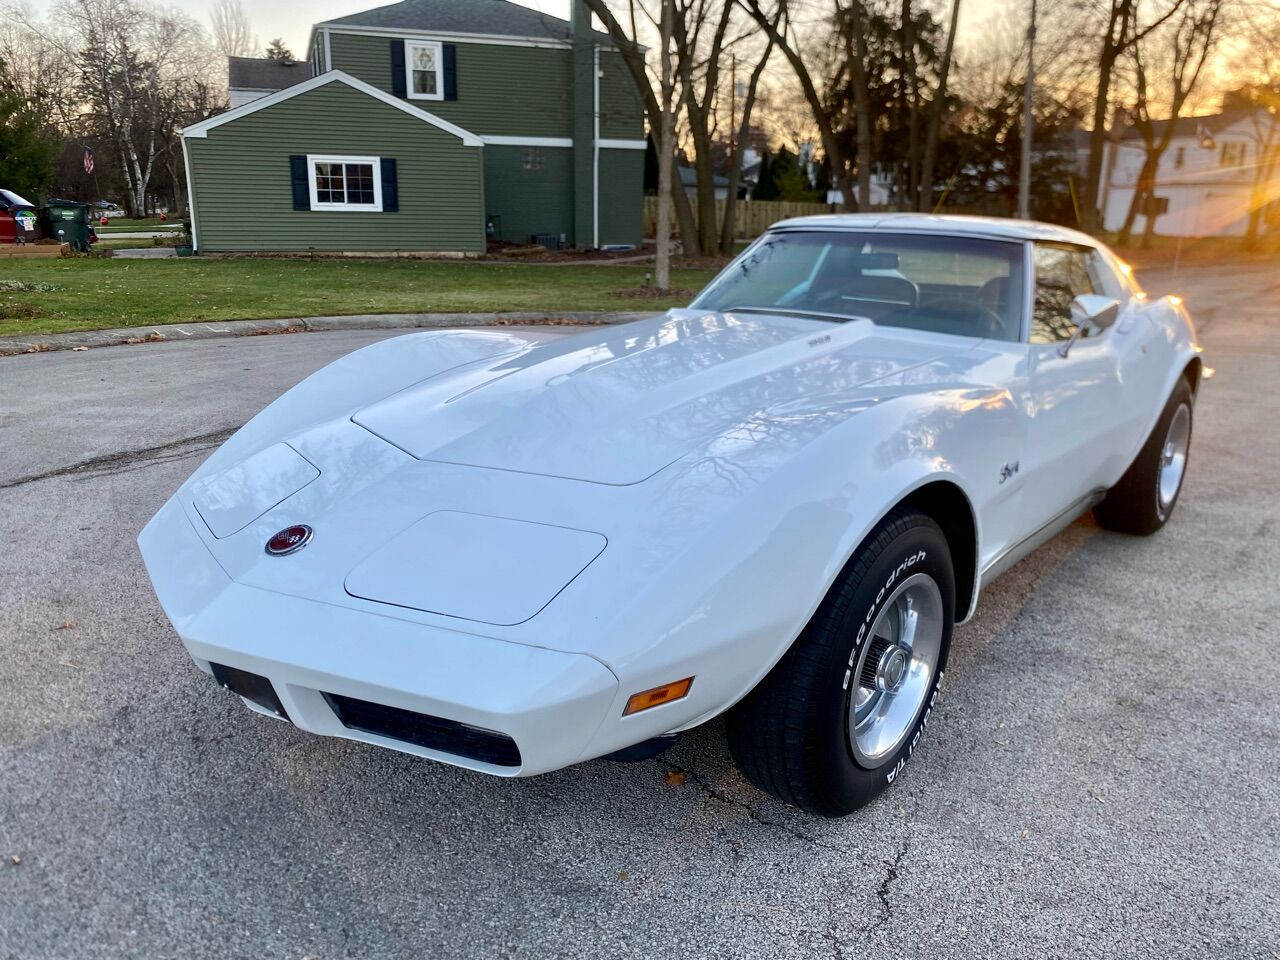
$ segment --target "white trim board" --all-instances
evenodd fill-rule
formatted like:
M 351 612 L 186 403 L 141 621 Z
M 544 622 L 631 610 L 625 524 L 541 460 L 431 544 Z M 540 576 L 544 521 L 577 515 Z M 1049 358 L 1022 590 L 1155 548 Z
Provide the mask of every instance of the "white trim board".
M 373 212 L 383 212 L 383 202 L 381 184 L 381 159 L 375 156 L 327 155 L 314 155 L 308 154 L 307 161 L 309 187 L 310 209 L 314 211 Z M 342 165 L 344 196 L 346 195 L 346 165 L 362 165 L 370 167 L 374 199 L 371 204 L 365 204 L 349 202 L 322 202 L 318 200 L 317 165 L 322 163 Z
M 321 24 L 322 28 L 334 33 L 393 38 L 411 38 L 453 42 L 562 49 L 571 49 L 571 42 L 545 38 L 520 37 L 482 34 L 455 33 L 407 28 L 371 27 L 341 24 Z
M 536 137 L 505 136 L 499 135 L 486 135 L 481 137 L 486 145 L 503 146 L 534 146 L 554 148 L 571 148 L 574 144 L 572 138 Z M 601 149 L 646 150 L 646 140 L 606 139 L 599 139 L 598 144 Z
M 286 101 L 294 97 L 333 82 L 339 82 L 457 137 L 467 146 L 482 147 L 484 140 L 464 129 L 448 122 L 341 71 L 333 70 L 301 82 L 269 96 L 253 101 L 214 117 L 187 127 L 180 132 L 183 138 L 206 138 L 209 130 Z
M 453 42 L 558 49 L 572 49 L 572 40 L 461 32 L 449 32 L 412 28 L 368 26 L 330 22 L 314 25 L 313 30 L 322 28 L 333 33 L 393 38 L 402 37 L 414 37 Z M 593 35 L 592 40 L 594 45 L 606 51 L 616 52 L 620 50 L 606 34 Z M 637 45 L 638 50 L 645 53 L 649 48 L 644 45 Z
M 571 148 L 574 144 L 572 138 L 536 137 L 502 136 L 482 136 L 485 145 L 504 146 L 522 146 L 556 148 Z
M 197 214 L 194 198 L 194 186 L 192 178 L 190 158 L 186 138 L 181 139 L 188 203 L 188 213 L 191 223 L 191 238 L 192 252 L 195 253 L 199 251 Z

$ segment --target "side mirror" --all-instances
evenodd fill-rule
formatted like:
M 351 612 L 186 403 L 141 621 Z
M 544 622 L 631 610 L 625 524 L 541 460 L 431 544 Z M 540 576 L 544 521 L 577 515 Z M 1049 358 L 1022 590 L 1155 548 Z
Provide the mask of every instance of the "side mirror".
M 1060 355 L 1065 358 L 1076 341 L 1090 328 L 1101 331 L 1113 325 L 1117 319 L 1120 305 L 1118 300 L 1097 294 L 1082 294 L 1073 299 L 1070 309 L 1071 318 L 1076 326 L 1071 338 L 1059 348 Z

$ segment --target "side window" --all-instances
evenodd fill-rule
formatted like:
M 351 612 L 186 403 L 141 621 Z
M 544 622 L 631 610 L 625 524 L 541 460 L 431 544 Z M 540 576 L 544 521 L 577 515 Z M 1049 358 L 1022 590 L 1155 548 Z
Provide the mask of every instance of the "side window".
M 1034 255 L 1035 279 L 1034 307 L 1030 335 L 1030 343 L 1053 343 L 1070 339 L 1076 328 L 1070 314 L 1071 303 L 1077 295 L 1097 293 L 1089 261 L 1094 252 L 1083 248 L 1057 244 L 1037 243 Z

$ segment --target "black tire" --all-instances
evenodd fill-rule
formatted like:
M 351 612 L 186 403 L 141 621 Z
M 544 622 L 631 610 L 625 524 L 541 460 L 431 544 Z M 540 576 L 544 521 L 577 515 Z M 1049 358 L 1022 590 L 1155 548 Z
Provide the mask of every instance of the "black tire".
M 752 784 L 782 800 L 824 817 L 842 817 L 864 805 L 895 780 L 916 748 L 935 704 L 945 668 L 954 622 L 955 591 L 953 567 L 947 540 L 936 522 L 915 509 L 900 509 L 887 516 L 859 547 L 796 642 L 773 669 L 727 716 L 728 741 L 735 762 Z M 849 682 L 860 650 L 873 642 L 864 627 L 885 612 L 893 588 L 918 573 L 926 574 L 937 587 L 941 633 L 936 661 L 916 713 L 900 743 L 872 765 L 857 761 L 849 730 L 850 709 L 858 684 Z
M 1133 463 L 1119 481 L 1107 493 L 1104 500 L 1094 508 L 1094 515 L 1100 525 L 1109 530 L 1136 535 L 1150 535 L 1162 528 L 1173 512 L 1185 477 L 1185 458 L 1189 456 L 1193 419 L 1192 393 L 1185 378 L 1180 378 L 1153 429 Z M 1175 418 L 1184 407 L 1186 412 L 1186 453 L 1172 498 L 1163 501 L 1160 492 L 1161 472 L 1165 457 L 1165 445 Z

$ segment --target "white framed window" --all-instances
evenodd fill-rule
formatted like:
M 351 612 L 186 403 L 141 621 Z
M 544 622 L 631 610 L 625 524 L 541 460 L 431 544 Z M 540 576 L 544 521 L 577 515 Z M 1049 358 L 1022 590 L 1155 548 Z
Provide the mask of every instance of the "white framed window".
M 1220 167 L 1238 167 L 1243 165 L 1245 161 L 1245 142 L 1222 142 L 1220 150 Z
M 443 55 L 441 42 L 405 40 L 406 89 L 410 99 L 442 100 L 444 98 Z
M 310 202 L 312 210 L 365 211 L 378 212 L 382 210 L 380 159 L 376 157 L 307 155 L 310 192 Z

